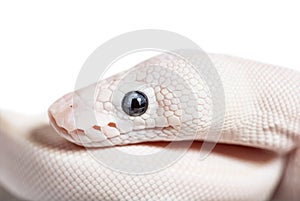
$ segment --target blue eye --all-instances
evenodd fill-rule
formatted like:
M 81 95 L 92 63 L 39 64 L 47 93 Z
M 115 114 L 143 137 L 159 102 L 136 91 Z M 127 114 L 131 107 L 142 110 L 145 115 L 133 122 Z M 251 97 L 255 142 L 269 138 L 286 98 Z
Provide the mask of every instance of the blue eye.
M 122 101 L 122 108 L 125 113 L 131 116 L 139 116 L 143 114 L 147 111 L 148 105 L 148 99 L 146 95 L 142 92 L 138 91 L 133 91 L 126 93 Z

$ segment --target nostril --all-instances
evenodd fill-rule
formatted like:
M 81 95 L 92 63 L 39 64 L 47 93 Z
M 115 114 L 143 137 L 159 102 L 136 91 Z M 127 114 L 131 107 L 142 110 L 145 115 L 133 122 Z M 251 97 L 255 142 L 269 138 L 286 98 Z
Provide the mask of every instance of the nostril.
M 96 130 L 101 131 L 101 127 L 96 125 L 95 125 L 92 127 Z
M 116 128 L 116 123 L 112 122 L 108 123 L 109 128 L 110 127 L 112 127 Z

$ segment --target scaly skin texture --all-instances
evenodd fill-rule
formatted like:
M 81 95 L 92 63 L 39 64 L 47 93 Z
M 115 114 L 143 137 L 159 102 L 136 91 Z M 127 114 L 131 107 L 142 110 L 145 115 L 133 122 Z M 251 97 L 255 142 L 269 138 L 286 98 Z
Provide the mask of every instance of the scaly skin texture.
M 95 87 L 96 95 L 94 107 L 97 125 L 86 125 L 80 127 L 74 122 L 73 111 L 77 109 L 76 106 L 70 109 L 74 94 L 70 94 L 57 101 L 49 110 L 51 116 L 58 128 L 62 127 L 66 131 L 62 134 L 74 143 L 98 147 L 152 141 L 169 141 L 178 133 L 176 128 L 181 127 L 182 134 L 176 140 L 193 139 L 193 135 L 197 129 L 196 140 L 204 140 L 210 125 L 212 110 L 211 97 L 208 88 L 205 83 L 192 68 L 183 61 L 170 55 L 162 55 L 144 62 L 133 69 L 129 72 L 120 74 L 99 82 Z M 269 65 L 256 63 L 251 61 L 218 55 L 210 55 L 212 61 L 220 74 L 225 93 L 226 110 L 224 124 L 219 142 L 257 147 L 274 151 L 278 153 L 287 153 L 299 146 L 300 126 L 300 74 L 291 70 Z M 148 111 L 140 117 L 130 117 L 121 110 L 120 101 L 126 92 L 139 89 L 151 98 Z M 290 172 L 294 172 L 293 177 L 299 178 L 296 168 L 289 165 Z M 75 94 L 83 94 L 88 89 L 83 89 Z M 291 161 L 298 161 L 297 156 L 292 156 Z M 295 185 L 288 187 L 295 190 Z M 291 162 L 299 166 L 299 162 Z M 298 193 L 294 190 L 290 195 Z M 284 186 L 289 184 L 283 181 Z M 96 132 L 92 129 L 99 128 Z M 79 110 L 79 114 L 84 113 Z M 81 132 L 76 132 L 79 128 Z M 183 112 L 187 115 L 182 116 Z M 112 122 L 113 127 L 109 126 Z M 194 96 L 196 100 L 192 101 Z
M 8 158 L 12 158 L 16 151 L 6 147 L 1 154 L 7 158 L 0 161 L 7 164 L 2 171 L 8 175 L 0 177 L 1 181 L 12 180 L 7 184 L 9 188 L 18 190 L 18 194 L 28 199 L 39 200 L 189 200 L 269 200 L 279 184 L 274 199 L 297 200 L 300 190 L 299 166 L 300 156 L 299 152 L 300 124 L 300 73 L 291 70 L 238 58 L 220 55 L 209 55 L 221 78 L 225 94 L 225 117 L 219 142 L 229 145 L 218 145 L 205 161 L 197 161 L 199 142 L 195 142 L 185 155 L 173 165 L 157 173 L 136 176 L 113 171 L 102 166 L 88 156 L 85 150 L 55 138 L 49 130 L 35 133 L 38 138 L 43 132 L 42 145 L 33 142 L 32 138 L 16 142 L 15 138 L 2 137 L 5 142 L 18 145 L 18 150 L 24 153 L 26 161 L 9 162 Z M 197 141 L 203 141 L 213 121 L 212 116 L 213 107 L 211 94 L 204 80 L 189 66 L 179 59 L 169 55 L 161 55 L 138 65 L 126 73 L 122 73 L 88 87 L 62 97 L 49 108 L 49 117 L 54 128 L 66 139 L 76 144 L 92 147 L 111 147 L 105 149 L 114 149 L 114 145 L 124 145 L 144 142 L 182 140 L 192 139 L 196 136 Z M 129 117 L 122 110 L 120 104 L 125 92 L 138 89 L 144 92 L 150 100 L 149 109 L 140 117 Z M 123 148 L 138 148 L 137 152 L 146 152 L 150 147 L 159 150 L 164 148 L 156 143 L 128 146 Z M 19 181 L 29 181 L 30 186 L 21 185 Z M 86 95 L 95 90 L 95 98 Z M 97 120 L 89 119 L 91 111 Z M 14 174 L 16 167 L 24 167 Z M 123 163 L 129 163 L 120 157 Z M 177 137 L 178 130 L 182 131 Z M 37 174 L 32 176 L 33 170 Z
M 93 85 L 62 97 L 49 108 L 49 115 L 55 128 L 65 137 L 76 144 L 95 147 L 109 146 L 151 141 L 169 141 L 178 134 L 177 130 L 181 128 L 181 134 L 176 140 L 193 139 L 197 129 L 196 139 L 203 140 L 208 131 L 212 117 L 212 98 L 208 87 L 203 80 L 192 67 L 176 57 L 169 55 L 160 55 L 138 65 L 128 72 L 124 72 Z M 300 74 L 291 70 L 230 57 L 211 55 L 211 59 L 220 74 L 225 93 L 225 117 L 220 142 L 258 147 L 284 153 L 288 152 L 297 146 L 299 141 L 300 103 Z M 121 110 L 121 101 L 125 94 L 133 90 L 139 90 L 145 93 L 149 98 L 149 107 L 146 113 L 137 117 L 130 117 Z M 86 113 L 92 113 L 97 121 L 91 122 Z M 94 91 L 95 97 L 87 97 L 88 91 Z

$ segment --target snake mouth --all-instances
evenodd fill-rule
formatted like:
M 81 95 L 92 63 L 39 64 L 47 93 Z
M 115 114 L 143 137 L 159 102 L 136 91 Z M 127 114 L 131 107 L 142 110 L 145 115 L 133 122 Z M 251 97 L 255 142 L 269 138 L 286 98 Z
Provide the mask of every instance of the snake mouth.
M 49 111 L 48 114 L 50 122 L 50 124 L 58 133 L 62 133 L 61 132 L 65 134 L 67 134 L 67 130 L 62 127 L 58 126 L 55 119 L 51 113 Z
M 58 125 L 56 121 L 51 112 L 48 111 L 49 122 L 51 127 L 57 132 L 55 133 L 57 133 L 68 140 L 74 143 L 75 143 L 74 139 L 69 135 L 67 130 L 64 128 Z

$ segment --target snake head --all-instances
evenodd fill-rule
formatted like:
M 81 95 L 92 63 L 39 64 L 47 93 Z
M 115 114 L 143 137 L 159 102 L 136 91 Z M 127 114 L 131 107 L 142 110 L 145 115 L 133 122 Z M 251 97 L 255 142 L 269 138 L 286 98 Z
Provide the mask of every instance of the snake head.
M 165 141 L 182 140 L 186 138 L 191 139 L 188 135 L 178 135 L 179 131 L 185 126 L 186 133 L 193 133 L 201 123 L 203 128 L 208 120 L 198 119 L 200 112 L 203 117 L 208 116 L 209 111 L 208 104 L 208 92 L 204 87 L 196 92 L 199 94 L 193 94 L 193 85 L 202 86 L 198 83 L 202 79 L 195 79 L 195 73 L 189 71 L 179 66 L 183 63 L 179 61 L 174 63 L 175 59 L 171 56 L 167 57 L 155 58 L 142 63 L 127 71 L 118 74 L 89 86 L 68 94 L 56 101 L 49 109 L 49 115 L 51 124 L 57 132 L 70 141 L 77 144 L 92 147 L 99 147 L 129 144 L 152 141 Z M 199 95 L 203 98 L 199 104 Z

